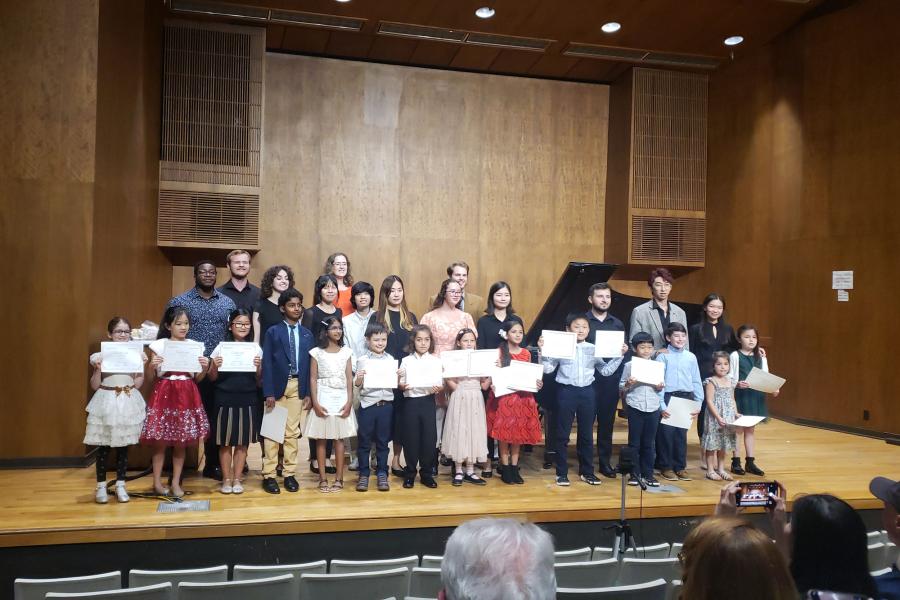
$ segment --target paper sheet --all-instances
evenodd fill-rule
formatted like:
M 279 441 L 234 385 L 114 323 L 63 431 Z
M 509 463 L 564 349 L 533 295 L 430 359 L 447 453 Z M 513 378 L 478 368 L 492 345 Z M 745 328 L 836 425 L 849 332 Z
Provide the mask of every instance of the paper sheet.
M 506 384 L 510 389 L 535 393 L 538 391 L 537 385 L 537 381 L 542 379 L 543 375 L 543 370 L 542 365 L 528 362 L 513 360 L 508 367 L 508 380 Z
M 419 360 L 410 360 L 405 362 L 406 376 L 406 383 L 409 387 L 418 388 L 439 387 L 443 386 L 443 372 L 441 360 Z
M 649 384 L 654 386 L 664 382 L 665 368 L 665 364 L 658 361 L 645 359 L 634 356 L 631 360 L 631 376 L 635 378 L 638 382 Z
M 693 401 L 688 399 L 673 396 L 669 398 L 667 412 L 671 415 L 661 420 L 662 424 L 684 429 L 690 429 L 693 418 L 691 413 L 698 411 L 700 407 L 699 403 Z
M 499 397 L 513 393 L 517 391 L 509 387 L 510 383 L 511 375 L 508 367 L 504 368 L 495 367 L 491 375 L 491 381 L 495 397 Z
M 595 351 L 594 356 L 604 358 L 614 358 L 622 356 L 621 348 L 624 343 L 625 337 L 625 331 L 596 331 L 595 338 Z
M 270 410 L 264 412 L 260 430 L 260 435 L 280 444 L 284 442 L 284 438 L 288 411 L 286 407 L 276 405 Z
M 373 360 L 369 358 L 360 359 L 360 368 L 365 371 L 363 379 L 363 388 L 377 389 L 398 388 L 398 360 Z
M 570 359 L 574 358 L 577 341 L 577 335 L 573 332 L 566 332 L 551 330 L 542 330 L 543 345 L 541 352 L 544 357 L 566 359 Z
M 497 367 L 497 362 L 499 358 L 499 352 L 495 349 L 479 350 L 470 352 L 468 358 L 468 376 L 473 377 L 489 377 Z
M 347 403 L 348 398 L 346 388 L 340 389 L 333 388 L 322 385 L 317 385 L 317 401 L 320 407 L 329 415 L 339 415 Z
M 468 373 L 469 359 L 470 350 L 448 350 L 441 353 L 440 357 L 443 370 L 443 378 L 465 377 Z
M 752 389 L 766 393 L 773 393 L 781 388 L 785 384 L 786 380 L 756 367 L 753 367 L 748 375 L 746 379 L 748 386 Z
M 127 341 L 125 342 L 101 342 L 101 371 L 105 373 L 142 373 L 144 369 L 143 355 L 143 343 L 139 341 Z
M 750 427 L 754 426 L 764 420 L 765 417 L 759 416 L 743 416 L 728 425 L 736 427 Z
M 218 345 L 219 356 L 224 360 L 222 366 L 217 368 L 219 372 L 256 372 L 256 367 L 253 363 L 254 359 L 259 353 L 259 347 L 256 343 L 240 342 L 223 342 Z
M 202 343 L 194 341 L 184 341 L 180 342 L 167 340 L 163 352 L 163 362 L 160 368 L 160 372 L 186 372 L 195 373 L 200 371 L 201 367 L 198 358 L 203 355 L 204 347 Z

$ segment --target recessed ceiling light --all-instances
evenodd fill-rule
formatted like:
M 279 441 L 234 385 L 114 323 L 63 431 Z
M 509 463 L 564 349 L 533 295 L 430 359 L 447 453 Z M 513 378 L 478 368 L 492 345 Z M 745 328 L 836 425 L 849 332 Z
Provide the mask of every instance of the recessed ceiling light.
M 337 2 L 344 3 L 350 2 L 350 0 L 336 0 Z
M 485 6 L 484 7 L 478 8 L 475 12 L 476 16 L 483 19 L 487 19 L 493 17 L 495 14 L 495 9 Z
M 735 46 L 741 44 L 744 40 L 743 36 L 735 35 L 737 36 L 732 36 L 728 37 L 724 40 L 724 44 L 728 46 Z
M 621 24 L 617 22 L 609 22 L 604 24 L 601 28 L 603 32 L 608 33 L 615 33 L 621 29 Z

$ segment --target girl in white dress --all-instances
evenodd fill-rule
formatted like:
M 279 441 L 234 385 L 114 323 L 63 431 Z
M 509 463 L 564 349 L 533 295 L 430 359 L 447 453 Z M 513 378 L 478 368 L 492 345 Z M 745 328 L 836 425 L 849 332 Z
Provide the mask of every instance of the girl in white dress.
M 95 392 L 86 408 L 88 414 L 84 444 L 97 446 L 95 499 L 97 503 L 107 503 L 106 468 L 109 448 L 116 448 L 116 497 L 119 502 L 129 502 L 125 484 L 127 465 L 127 446 L 138 443 L 146 415 L 145 402 L 139 390 L 144 378 L 143 372 L 133 373 L 102 373 L 102 353 L 93 353 L 89 360 L 94 369 L 90 381 L 91 387 Z M 126 342 L 131 340 L 131 326 L 127 319 L 117 316 L 109 321 L 107 329 L 109 339 L 115 342 Z M 141 352 L 143 362 L 147 362 L 147 355 Z
M 351 350 L 344 346 L 342 321 L 337 317 L 328 317 L 323 320 L 318 337 L 318 347 L 311 350 L 310 377 L 311 404 L 312 410 L 307 419 L 303 434 L 309 438 L 316 440 L 316 452 L 319 466 L 324 464 L 327 440 L 334 440 L 337 472 L 335 482 L 330 486 L 321 468 L 318 489 L 323 492 L 334 492 L 343 490 L 344 448 L 344 439 L 356 435 L 356 420 L 352 410 L 352 383 Z

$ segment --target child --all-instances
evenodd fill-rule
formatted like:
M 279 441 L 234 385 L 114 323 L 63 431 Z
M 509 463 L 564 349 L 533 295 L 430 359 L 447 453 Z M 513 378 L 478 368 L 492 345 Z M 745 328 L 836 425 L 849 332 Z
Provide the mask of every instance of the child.
M 714 375 L 704 382 L 706 398 L 705 425 L 701 445 L 706 454 L 705 458 L 707 466 L 707 479 L 718 481 L 733 479 L 724 469 L 725 450 L 735 451 L 736 447 L 736 435 L 733 427 L 727 425 L 741 416 L 737 411 L 734 396 L 734 385 L 729 376 L 730 362 L 728 352 L 716 351 L 712 354 Z
M 351 350 L 344 346 L 342 322 L 338 317 L 328 317 L 323 322 L 319 333 L 317 347 L 308 352 L 311 357 L 310 370 L 310 387 L 313 412 L 308 416 L 303 433 L 311 439 L 315 439 L 317 456 L 320 465 L 324 464 L 327 440 L 334 440 L 336 460 L 336 478 L 333 484 L 329 485 L 325 475 L 320 472 L 318 488 L 320 492 L 337 492 L 343 490 L 344 438 L 356 435 L 356 420 L 352 410 L 352 381 Z
M 472 484 L 483 485 L 487 482 L 475 473 L 475 464 L 487 462 L 487 431 L 485 409 L 482 390 L 488 388 L 489 378 L 460 377 L 445 379 L 446 386 L 451 393 L 445 419 L 441 446 L 443 453 L 456 463 L 452 482 L 453 486 L 461 486 L 464 481 Z M 459 331 L 456 337 L 456 348 L 462 350 L 474 350 L 476 346 L 476 334 L 470 329 L 466 328 Z M 464 462 L 466 466 L 465 474 L 463 470 Z
M 404 406 L 401 424 L 404 453 L 407 462 L 403 488 L 414 488 L 417 465 L 419 469 L 420 480 L 426 487 L 433 488 L 438 487 L 433 475 L 435 460 L 435 450 L 437 439 L 435 394 L 442 390 L 442 386 L 422 388 L 412 388 L 406 385 L 406 368 L 414 361 L 441 361 L 434 353 L 434 340 L 430 328 L 426 325 L 414 325 L 411 331 L 411 347 L 406 348 L 411 353 L 402 360 L 400 370 L 400 388 L 405 393 Z
M 285 320 L 280 324 L 271 326 L 266 333 L 264 344 L 262 362 L 263 393 L 265 397 L 267 412 L 277 405 L 287 409 L 287 418 L 284 437 L 283 482 L 287 492 L 297 492 L 300 486 L 295 478 L 301 419 L 305 406 L 309 401 L 310 350 L 315 346 L 310 330 L 298 324 L 302 313 L 302 296 L 295 288 L 289 288 L 279 296 L 278 304 Z M 280 494 L 280 489 L 275 479 L 278 467 L 278 456 L 280 444 L 265 437 L 263 464 L 263 489 L 269 494 Z
M 518 391 L 498 397 L 492 391 L 488 399 L 487 410 L 488 431 L 491 438 L 499 441 L 499 461 L 498 469 L 504 484 L 524 484 L 519 469 L 519 453 L 521 444 L 538 444 L 541 440 L 541 425 L 534 396 L 531 392 Z M 510 319 L 501 324 L 500 335 L 506 339 L 498 346 L 500 367 L 508 367 L 512 360 L 527 362 L 531 362 L 530 352 L 521 346 L 524 335 L 524 329 L 522 321 Z M 537 379 L 537 389 L 541 388 L 543 384 L 542 379 Z
M 625 396 L 628 424 L 628 444 L 633 450 L 634 456 L 638 457 L 636 468 L 637 476 L 642 478 L 647 486 L 660 487 L 653 475 L 653 465 L 655 457 L 655 440 L 659 423 L 661 402 L 659 393 L 664 387 L 663 382 L 656 386 L 637 381 L 631 374 L 631 361 L 624 365 L 619 387 Z M 654 352 L 653 337 L 645 332 L 637 332 L 630 341 L 636 357 L 650 360 Z M 635 476 L 631 475 L 627 484 L 637 486 L 639 482 Z
M 393 388 L 363 388 L 366 367 L 373 361 L 390 361 L 394 358 L 385 351 L 388 341 L 388 333 L 384 326 L 377 323 L 370 323 L 364 333 L 368 344 L 368 351 L 357 359 L 357 368 L 355 384 L 359 388 L 358 429 L 358 453 L 359 475 L 356 490 L 363 493 L 368 490 L 370 470 L 370 453 L 373 440 L 375 441 L 377 462 L 376 473 L 378 491 L 389 491 L 388 468 L 387 463 L 393 423 L 393 408 L 394 392 Z
M 147 416 L 141 436 L 141 443 L 154 445 L 152 461 L 154 491 L 161 496 L 170 493 L 162 484 L 161 477 L 166 447 L 173 446 L 172 463 L 172 487 L 171 492 L 174 497 L 183 497 L 184 492 L 181 486 L 181 478 L 187 445 L 205 439 L 209 434 L 209 424 L 196 383 L 204 378 L 209 364 L 209 359 L 201 355 L 198 359 L 198 368 L 196 372 L 170 372 L 160 373 L 165 347 L 169 344 L 186 342 L 190 324 L 188 313 L 183 307 L 173 306 L 166 309 L 157 339 L 149 345 L 152 355 L 150 362 L 152 376 L 157 376 L 147 408 Z
M 688 341 L 686 329 L 682 323 L 672 322 L 665 331 L 665 338 L 668 343 L 666 351 L 658 354 L 656 360 L 665 363 L 665 383 L 662 410 L 662 417 L 670 416 L 667 410 L 669 398 L 676 397 L 690 399 L 696 402 L 696 408 L 691 414 L 695 417 L 699 412 L 704 397 L 697 359 L 686 347 Z M 691 481 L 690 477 L 686 471 L 687 430 L 660 423 L 656 439 L 656 454 L 657 466 L 663 478 L 671 481 L 678 480 Z
M 350 303 L 355 310 L 350 313 L 344 313 L 343 320 L 345 345 L 352 351 L 352 366 L 355 373 L 357 369 L 357 360 L 366 354 L 367 341 L 366 334 L 367 328 L 375 314 L 372 308 L 374 301 L 374 287 L 366 281 L 360 281 L 353 284 L 350 293 Z M 348 469 L 353 472 L 359 470 L 357 455 L 353 450 L 355 438 L 345 439 L 345 445 L 350 453 L 351 460 Z M 354 410 L 358 409 L 360 400 L 356 391 L 353 398 L 353 406 Z
M 125 484 L 128 445 L 138 443 L 146 414 L 144 400 L 139 390 L 144 378 L 143 371 L 131 374 L 109 373 L 104 376 L 101 370 L 101 352 L 90 355 L 89 362 L 94 368 L 90 381 L 91 388 L 96 391 L 86 408 L 88 414 L 84 444 L 97 446 L 95 502 L 103 504 L 108 502 L 106 479 L 106 460 L 111 447 L 116 447 L 116 497 L 119 502 L 129 502 Z M 115 342 L 131 341 L 131 326 L 127 319 L 116 316 L 107 323 L 108 338 Z M 147 356 L 142 352 L 143 361 L 147 362 Z
M 258 443 L 258 432 L 261 421 L 258 399 L 258 393 L 261 369 L 261 349 L 249 339 L 252 313 L 245 309 L 237 309 L 231 313 L 225 342 L 247 342 L 255 346 L 256 354 L 254 361 L 256 372 L 218 372 L 222 365 L 221 346 L 217 346 L 212 352 L 208 378 L 215 383 L 214 396 L 214 409 L 216 416 L 216 443 L 219 447 L 219 457 L 223 475 L 223 481 L 220 491 L 224 494 L 241 494 L 244 490 L 241 479 L 246 461 L 248 444 Z
M 758 345 L 758 331 L 754 325 L 744 324 L 739 327 L 737 333 L 739 349 L 731 353 L 729 375 L 736 388 L 735 397 L 738 412 L 744 415 L 767 416 L 764 392 L 750 389 L 745 380 L 754 366 L 768 373 L 768 366 L 766 356 Z M 738 475 L 750 474 L 762 476 L 766 473 L 755 464 L 755 426 L 739 429 L 743 437 L 746 457 L 746 468 L 741 468 L 741 462 L 736 446 L 732 458 L 731 472 Z M 779 395 L 777 390 L 772 396 Z
M 602 375 L 608 376 L 615 372 L 623 358 L 615 358 L 609 362 L 594 356 L 594 345 L 586 341 L 590 328 L 586 315 L 582 313 L 571 313 L 566 318 L 566 331 L 575 333 L 577 342 L 575 356 L 571 359 L 543 358 L 544 373 L 550 373 L 559 365 L 556 380 L 558 384 L 556 420 L 556 485 L 569 487 L 567 457 L 567 450 L 572 423 L 577 419 L 577 453 L 579 461 L 579 475 L 581 480 L 590 485 L 600 485 L 601 481 L 593 473 L 593 424 L 596 413 L 593 385 L 596 369 L 600 367 Z M 623 344 L 622 349 L 623 356 L 627 351 L 627 345 Z M 543 347 L 543 338 L 537 344 Z

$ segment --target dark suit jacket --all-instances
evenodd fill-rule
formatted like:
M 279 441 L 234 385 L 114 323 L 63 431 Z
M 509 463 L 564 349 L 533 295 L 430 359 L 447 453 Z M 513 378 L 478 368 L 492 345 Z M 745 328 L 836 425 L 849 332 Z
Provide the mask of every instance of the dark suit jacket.
M 277 400 L 284 395 L 290 371 L 290 346 L 288 329 L 284 322 L 271 326 L 267 331 L 263 349 L 263 371 L 262 375 L 263 383 L 263 393 L 265 397 L 273 397 Z M 310 376 L 310 357 L 309 352 L 315 345 L 312 333 L 306 328 L 298 324 L 297 335 L 297 342 L 299 349 L 298 379 L 299 389 L 299 394 L 301 398 L 308 396 L 310 392 L 309 380 Z

